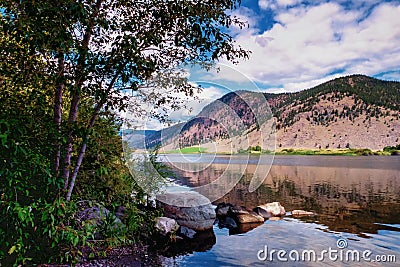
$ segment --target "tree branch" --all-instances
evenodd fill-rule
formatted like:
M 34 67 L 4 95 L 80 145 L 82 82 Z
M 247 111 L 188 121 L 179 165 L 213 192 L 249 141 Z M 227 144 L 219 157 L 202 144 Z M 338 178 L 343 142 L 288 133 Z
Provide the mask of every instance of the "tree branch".
M 78 60 L 77 73 L 79 73 L 75 83 L 75 89 L 73 92 L 71 104 L 69 114 L 68 124 L 70 128 L 68 134 L 67 142 L 66 147 L 66 154 L 64 160 L 63 179 L 64 177 L 64 189 L 67 189 L 68 187 L 70 172 L 72 151 L 73 145 L 73 132 L 72 125 L 76 122 L 78 114 L 82 86 L 84 82 L 84 75 L 83 71 L 85 67 L 85 63 L 94 26 L 96 25 L 94 20 L 98 14 L 103 0 L 97 0 L 95 10 L 90 17 L 88 26 L 84 37 L 82 41 L 82 47 L 83 49 Z
M 86 134 L 83 139 L 83 140 L 75 167 L 71 177 L 71 180 L 69 184 L 68 189 L 66 196 L 66 200 L 69 202 L 76 182 L 77 175 L 81 166 L 84 157 L 86 152 L 87 144 L 89 138 L 89 134 Z M 109 85 L 106 92 L 107 92 L 103 99 L 97 104 L 93 113 L 86 128 L 86 129 L 88 133 L 88 130 L 92 129 L 100 112 L 107 100 L 107 98 L 111 91 L 120 74 L 121 67 L 119 71 L 118 70 Z

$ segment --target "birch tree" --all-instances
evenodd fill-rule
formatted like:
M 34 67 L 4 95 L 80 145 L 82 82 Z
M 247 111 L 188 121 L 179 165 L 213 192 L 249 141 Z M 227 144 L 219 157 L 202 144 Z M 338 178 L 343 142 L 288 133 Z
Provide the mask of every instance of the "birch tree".
M 0 0 L 2 12 L 0 14 L 2 40 L 1 45 L 1 58 L 8 62 L 2 70 L 1 77 L 2 84 L 17 84 L 27 85 L 40 83 L 52 88 L 50 97 L 53 107 L 53 120 L 52 139 L 53 149 L 51 157 L 53 178 L 63 179 L 65 199 L 70 200 L 94 125 L 103 112 L 111 110 L 124 111 L 132 97 L 136 101 L 147 101 L 157 106 L 177 105 L 174 93 L 182 93 L 189 97 L 193 96 L 195 88 L 186 82 L 171 82 L 167 94 L 151 94 L 150 83 L 154 88 L 154 77 L 167 73 L 173 73 L 173 69 L 181 65 L 196 62 L 206 69 L 216 61 L 223 58 L 233 62 L 240 58 L 246 58 L 249 52 L 234 44 L 234 39 L 229 33 L 229 27 L 246 27 L 245 23 L 231 14 L 240 4 L 240 0 L 43 0 L 39 1 L 31 0 Z M 16 57 L 14 44 L 24 47 L 23 53 Z M 89 112 L 81 112 L 83 103 L 89 103 Z M 139 115 L 142 111 L 139 106 L 136 111 Z

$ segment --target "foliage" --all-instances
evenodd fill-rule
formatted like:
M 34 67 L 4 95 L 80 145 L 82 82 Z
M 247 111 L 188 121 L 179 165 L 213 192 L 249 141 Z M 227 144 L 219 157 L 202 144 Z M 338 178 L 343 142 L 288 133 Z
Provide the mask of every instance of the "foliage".
M 184 148 L 168 151 L 166 152 L 169 153 L 175 153 L 190 154 L 205 153 L 207 149 L 206 148 L 198 147 L 186 147 Z
M 130 212 L 128 218 L 129 228 L 127 233 L 112 232 L 107 226 L 103 229 L 110 242 L 123 242 L 134 239 L 144 229 L 154 214 L 143 212 L 135 202 L 147 196 L 130 175 L 124 164 L 118 133 L 120 121 L 114 112 L 129 109 L 136 116 L 153 116 L 163 119 L 158 113 L 182 107 L 182 99 L 175 96 L 181 94 L 188 98 L 193 96 L 196 88 L 188 83 L 184 73 L 179 66 L 197 61 L 202 68 L 209 68 L 217 59 L 224 58 L 233 62 L 239 57 L 247 57 L 248 53 L 240 47 L 236 47 L 227 29 L 234 25 L 241 27 L 246 25 L 228 12 L 236 7 L 240 1 L 182 1 L 151 0 L 147 1 L 117 0 L 113 1 L 93 0 L 78 1 L 74 0 L 12 1 L 0 0 L 0 103 L 1 107 L 0 122 L 0 262 L 9 265 L 42 263 L 57 259 L 69 261 L 79 256 L 79 247 L 87 245 L 96 230 L 88 225 L 79 225 L 72 219 L 76 209 L 75 203 L 80 199 L 92 199 L 110 208 L 114 205 L 125 205 Z M 148 174 L 147 168 L 160 174 L 167 170 L 156 161 L 157 156 L 150 156 L 144 173 Z M 155 113 L 147 113 L 151 106 L 156 107 Z M 150 192 L 158 191 L 157 187 L 150 187 Z
M 261 146 L 257 145 L 256 146 L 252 147 L 254 146 L 249 146 L 248 150 L 250 153 L 253 152 L 257 152 L 261 153 L 262 149 Z
M 399 144 L 395 146 L 390 146 L 384 147 L 383 151 L 386 152 L 390 153 L 392 155 L 399 155 L 400 153 L 400 144 Z
M 153 206 L 153 201 L 152 201 L 156 194 L 163 192 L 164 189 L 167 184 L 167 178 L 174 177 L 174 174 L 168 166 L 158 160 L 158 154 L 159 146 L 157 146 L 147 154 L 136 154 L 128 152 L 127 147 L 125 150 L 127 165 L 130 171 L 133 178 L 137 184 L 139 188 L 137 188 L 135 192 L 133 192 L 136 197 L 137 201 L 148 206 Z
M 216 60 L 224 57 L 232 62 L 239 57 L 247 57 L 247 51 L 233 45 L 233 39 L 225 30 L 233 25 L 246 26 L 238 18 L 229 15 L 227 11 L 236 8 L 238 1 L 219 1 L 215 0 L 201 1 L 165 1 L 161 0 L 141 1 L 118 0 L 112 1 L 70 1 L 0 1 L 2 10 L 0 21 L 2 32 L 1 55 L 8 69 L 1 74 L 3 80 L 15 88 L 29 84 L 42 84 L 53 88 L 46 93 L 54 108 L 53 116 L 54 144 L 52 153 L 53 175 L 64 179 L 65 197 L 70 200 L 93 128 L 104 111 L 113 110 L 126 110 L 130 99 L 133 103 L 130 108 L 135 115 L 157 115 L 159 110 L 167 111 L 165 104 L 176 110 L 182 102 L 175 95 L 179 92 L 187 97 L 193 96 L 195 88 L 189 84 L 183 76 L 183 72 L 173 70 L 183 63 L 199 62 L 202 67 L 207 68 Z M 147 112 L 149 104 L 160 108 L 156 113 L 151 114 Z M 85 104 L 88 112 L 80 112 Z M 133 91 L 131 95 L 126 94 L 127 90 Z M 160 87 L 164 92 L 160 93 Z

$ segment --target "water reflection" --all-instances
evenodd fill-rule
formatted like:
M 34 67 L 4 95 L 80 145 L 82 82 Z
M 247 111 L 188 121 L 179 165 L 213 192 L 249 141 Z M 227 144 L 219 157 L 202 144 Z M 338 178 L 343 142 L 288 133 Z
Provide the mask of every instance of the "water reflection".
M 274 165 L 270 168 L 267 164 L 255 165 L 256 159 L 251 158 L 248 162 L 238 157 L 229 164 L 224 157 L 216 158 L 215 163 L 186 163 L 174 162 L 174 169 L 180 179 L 181 183 L 191 187 L 197 187 L 211 183 L 219 178 L 223 174 L 228 177 L 226 181 L 230 186 L 238 181 L 234 189 L 217 200 L 213 204 L 224 202 L 245 206 L 251 209 L 261 204 L 278 201 L 288 210 L 301 209 L 317 212 L 317 216 L 300 218 L 302 222 L 316 223 L 327 226 L 324 231 L 346 232 L 356 234 L 361 237 L 367 237 L 367 233 L 376 234 L 380 230 L 398 231 L 399 229 L 386 225 L 400 223 L 400 157 L 347 157 L 277 156 L 274 161 Z M 255 175 L 265 175 L 258 180 L 266 179 L 255 192 L 249 193 L 249 186 Z M 207 188 L 213 192 L 200 192 L 206 195 L 223 195 L 224 183 L 217 186 Z

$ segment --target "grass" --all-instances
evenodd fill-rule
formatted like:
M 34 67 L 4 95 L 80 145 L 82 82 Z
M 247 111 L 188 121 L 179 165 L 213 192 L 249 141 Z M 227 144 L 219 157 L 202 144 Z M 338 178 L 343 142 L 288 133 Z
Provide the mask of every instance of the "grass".
M 317 150 L 295 149 L 283 149 L 274 153 L 277 155 L 329 155 L 336 156 L 334 155 L 349 156 L 360 156 L 379 155 L 383 155 L 388 156 L 392 154 L 385 151 L 373 151 L 369 149 L 364 148 L 362 149 L 325 149 Z
M 170 154 L 180 154 L 178 153 L 185 154 L 194 154 L 205 153 L 207 149 L 206 148 L 198 147 L 184 147 L 186 148 L 172 150 L 164 152 Z
M 319 155 L 342 156 L 365 156 L 374 155 L 385 156 L 396 155 L 400 154 L 400 150 L 396 150 L 396 154 L 392 151 L 373 151 L 367 148 L 359 149 L 320 149 L 316 150 L 308 149 L 300 149 L 286 148 L 284 149 L 275 151 L 261 151 L 263 152 L 255 151 L 251 151 L 250 154 L 264 154 L 287 155 Z M 191 147 L 187 147 L 180 149 L 171 150 L 164 153 L 168 154 L 194 154 L 207 153 L 206 150 L 208 149 L 196 146 Z M 237 154 L 247 154 L 250 153 L 246 150 L 242 150 Z M 226 155 L 228 153 L 220 153 Z

